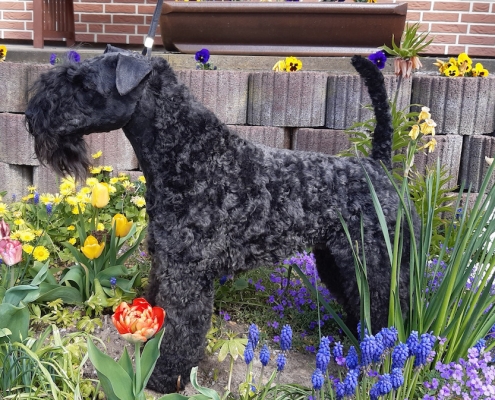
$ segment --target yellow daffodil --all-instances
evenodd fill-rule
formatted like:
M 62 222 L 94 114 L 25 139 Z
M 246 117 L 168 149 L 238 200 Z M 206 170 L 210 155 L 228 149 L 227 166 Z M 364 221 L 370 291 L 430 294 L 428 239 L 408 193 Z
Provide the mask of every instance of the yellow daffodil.
M 420 131 L 419 126 L 416 124 L 411 127 L 411 129 L 409 135 L 410 136 L 412 140 L 416 140 L 418 138 Z
M 146 183 L 146 180 L 144 176 L 139 176 L 138 178 L 138 182 L 139 181 L 143 183 Z
M 430 109 L 427 107 L 422 107 L 420 114 L 418 116 L 418 121 L 430 119 L 431 118 Z
M 34 258 L 38 261 L 45 261 L 50 255 L 49 251 L 43 246 L 36 246 L 33 251 L 32 254 Z
M 119 213 L 114 216 L 112 220 L 113 225 L 115 229 L 115 233 L 117 237 L 125 237 L 129 232 L 133 224 L 133 222 L 132 221 L 128 221 L 126 217 L 122 214 Z
M 435 139 L 433 137 L 430 141 L 423 146 L 424 149 L 428 149 L 428 153 L 430 153 L 434 151 L 437 143 Z
M 302 69 L 302 62 L 296 58 L 294 57 L 287 57 L 285 61 L 286 69 L 287 72 L 295 72 L 301 69 Z
M 145 206 L 146 203 L 144 197 L 140 196 L 134 196 L 131 198 L 131 202 L 135 204 L 136 206 L 140 208 Z
M 93 259 L 98 258 L 102 253 L 105 246 L 105 242 L 99 243 L 98 242 L 98 241 L 94 236 L 90 235 L 85 239 L 84 246 L 81 247 L 81 250 L 86 257 L 92 260 Z
M 28 254 L 32 254 L 33 250 L 34 250 L 34 246 L 33 246 L 29 244 L 26 244 L 22 245 L 22 247 L 23 251 L 27 253 Z
M 435 127 L 437 126 L 435 122 L 430 118 L 428 119 L 427 119 L 422 123 L 420 125 L 420 130 L 422 134 L 427 135 L 431 134 L 433 137 L 435 134 Z
M 75 238 L 71 238 L 67 241 L 72 245 L 74 245 L 76 243 L 76 239 Z
M 100 149 L 99 151 L 93 154 L 92 153 L 92 158 L 95 159 L 100 158 L 102 156 L 102 152 Z
M 0 45 L 0 62 L 3 62 L 5 60 L 7 53 L 7 47 L 4 45 Z
M 92 191 L 91 199 L 91 203 L 94 207 L 98 208 L 102 208 L 106 206 L 109 202 L 110 198 L 109 193 L 108 186 L 102 183 L 97 183 L 97 184 L 93 186 Z

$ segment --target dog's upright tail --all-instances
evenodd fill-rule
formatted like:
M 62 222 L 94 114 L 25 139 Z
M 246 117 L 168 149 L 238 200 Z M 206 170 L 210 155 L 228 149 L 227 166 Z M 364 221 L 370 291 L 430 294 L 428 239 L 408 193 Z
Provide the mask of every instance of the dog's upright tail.
M 373 159 L 382 161 L 389 170 L 391 169 L 393 127 L 389 104 L 383 76 L 379 69 L 370 61 L 363 57 L 357 55 L 352 58 L 351 63 L 360 75 L 365 81 L 372 103 L 376 120 L 376 125 L 373 136 L 371 156 Z

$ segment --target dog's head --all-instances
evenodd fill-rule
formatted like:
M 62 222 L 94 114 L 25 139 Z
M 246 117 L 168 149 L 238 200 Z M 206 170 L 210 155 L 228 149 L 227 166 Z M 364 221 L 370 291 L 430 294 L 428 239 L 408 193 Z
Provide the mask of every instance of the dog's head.
M 25 112 L 27 129 L 35 137 L 35 153 L 42 164 L 49 164 L 60 175 L 70 175 L 80 179 L 86 176 L 90 164 L 83 135 L 99 132 L 105 132 L 123 127 L 130 119 L 143 90 L 145 78 L 152 70 L 150 61 L 138 55 L 128 52 L 106 52 L 105 54 L 79 63 L 68 63 L 54 68 L 41 76 L 32 88 L 33 94 Z

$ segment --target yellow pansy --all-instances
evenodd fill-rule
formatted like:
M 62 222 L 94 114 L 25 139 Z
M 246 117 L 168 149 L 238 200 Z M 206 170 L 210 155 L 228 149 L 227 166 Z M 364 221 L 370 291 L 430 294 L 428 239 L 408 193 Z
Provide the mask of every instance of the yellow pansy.
M 301 69 L 302 69 L 302 62 L 296 58 L 294 57 L 288 57 L 285 59 L 286 71 L 289 72 L 295 72 Z
M 91 198 L 91 203 L 94 207 L 98 208 L 102 208 L 106 206 L 109 202 L 110 199 L 109 194 L 108 186 L 102 183 L 99 183 L 94 186 L 93 186 Z
M 36 246 L 33 251 L 32 254 L 34 258 L 38 261 L 44 261 L 48 258 L 50 254 L 46 247 L 42 246 Z
M 144 176 L 139 176 L 138 178 L 138 182 L 139 181 L 143 183 L 146 183 L 146 180 Z
M 0 45 L 0 62 L 3 62 L 5 60 L 7 53 L 7 47 L 4 45 Z
M 458 57 L 458 64 L 466 63 L 468 64 L 472 64 L 472 60 L 471 59 L 467 54 L 468 53 L 460 53 Z
M 117 237 L 125 237 L 129 232 L 133 224 L 133 222 L 132 221 L 128 221 L 126 217 L 122 214 L 119 213 L 114 216 L 112 220 L 115 231 Z
M 456 77 L 460 75 L 458 67 L 456 65 L 452 65 L 445 69 L 443 74 L 449 77 Z
M 94 236 L 90 235 L 85 239 L 84 246 L 81 247 L 81 250 L 86 257 L 92 260 L 93 259 L 97 258 L 102 254 L 105 244 L 104 242 L 100 243 L 98 243 L 98 241 Z
M 489 74 L 488 70 L 485 69 L 481 63 L 476 63 L 475 67 L 472 71 L 473 76 L 480 77 L 487 77 Z
M 95 159 L 96 159 L 102 156 L 102 152 L 100 149 L 99 151 L 93 154 L 92 153 L 92 158 Z
M 420 132 L 419 128 L 420 127 L 416 124 L 411 127 L 411 129 L 409 135 L 410 136 L 412 140 L 416 140 L 418 137 Z
M 432 64 L 438 67 L 440 73 L 443 74 L 445 70 L 449 67 L 448 63 L 441 60 L 437 59 L 437 62 Z

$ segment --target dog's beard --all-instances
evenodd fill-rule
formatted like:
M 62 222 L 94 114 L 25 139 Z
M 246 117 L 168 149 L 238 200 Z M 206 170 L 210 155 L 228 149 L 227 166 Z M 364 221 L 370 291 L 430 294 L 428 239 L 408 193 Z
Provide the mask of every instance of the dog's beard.
M 88 170 L 91 163 L 89 159 L 86 143 L 81 136 L 59 137 L 58 139 L 44 135 L 43 137 L 35 136 L 35 151 L 38 158 L 44 165 L 49 164 L 57 174 L 64 176 L 68 175 L 74 177 L 77 181 L 81 181 L 85 180 L 88 174 Z

